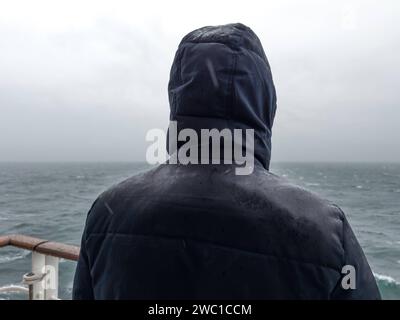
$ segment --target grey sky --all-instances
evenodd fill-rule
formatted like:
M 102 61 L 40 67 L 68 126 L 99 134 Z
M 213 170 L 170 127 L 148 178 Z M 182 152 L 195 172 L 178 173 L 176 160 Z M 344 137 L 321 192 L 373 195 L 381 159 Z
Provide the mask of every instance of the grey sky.
M 245 23 L 258 34 L 270 61 L 278 94 L 278 107 L 273 134 L 273 161 L 400 161 L 400 145 L 398 129 L 400 122 L 400 57 L 400 3 L 396 1 L 237 1 L 204 1 L 191 3 L 187 1 L 150 1 L 140 4 L 130 1 L 17 1 L 1 2 L 0 19 L 0 161 L 117 161 L 144 160 L 146 147 L 145 134 L 150 128 L 167 128 L 169 113 L 167 91 L 169 69 L 179 41 L 186 33 L 201 26 L 237 22 Z

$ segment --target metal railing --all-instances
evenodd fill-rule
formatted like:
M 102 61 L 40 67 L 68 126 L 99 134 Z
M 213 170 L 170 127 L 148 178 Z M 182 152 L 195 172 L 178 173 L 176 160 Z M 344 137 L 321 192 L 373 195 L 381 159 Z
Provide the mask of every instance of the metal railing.
M 23 249 L 32 251 L 32 267 L 30 272 L 26 273 L 23 277 L 23 283 L 29 287 L 19 286 L 14 286 L 2 287 L 1 292 L 28 292 L 31 300 L 58 300 L 58 267 L 60 258 L 74 261 L 78 261 L 80 247 L 46 240 L 24 235 L 14 234 L 10 235 L 0 236 L 0 247 L 11 246 L 17 247 Z

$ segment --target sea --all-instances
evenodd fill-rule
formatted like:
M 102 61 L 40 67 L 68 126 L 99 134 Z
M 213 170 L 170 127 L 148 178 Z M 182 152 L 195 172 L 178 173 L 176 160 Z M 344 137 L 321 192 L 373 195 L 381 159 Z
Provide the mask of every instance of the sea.
M 147 163 L 0 163 L 0 234 L 22 234 L 65 243 L 79 245 L 87 212 L 97 195 L 111 186 L 139 172 L 150 168 Z M 381 293 L 384 299 L 400 299 L 400 163 L 280 163 L 272 162 L 271 171 L 338 204 L 346 214 L 371 266 Z M 16 293 L 2 292 L 6 286 L 21 285 L 23 275 L 31 270 L 31 252 L 11 247 L 2 247 L 0 251 L 0 299 L 27 299 L 26 293 Z M 76 263 L 61 259 L 59 268 L 60 274 L 59 298 L 71 299 L 73 280 Z

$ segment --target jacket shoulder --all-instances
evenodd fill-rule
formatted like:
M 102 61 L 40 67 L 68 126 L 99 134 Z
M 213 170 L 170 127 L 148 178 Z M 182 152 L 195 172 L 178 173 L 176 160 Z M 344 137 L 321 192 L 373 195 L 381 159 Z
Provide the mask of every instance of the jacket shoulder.
M 293 184 L 287 180 L 270 173 L 266 173 L 258 177 L 259 181 L 258 186 L 263 202 L 266 204 L 263 212 L 265 219 L 269 222 L 265 225 L 266 233 L 273 234 L 274 242 L 276 238 L 277 246 L 281 247 L 279 251 L 286 252 L 287 256 L 300 261 L 326 266 L 332 269 L 338 270 L 343 261 L 344 255 L 343 241 L 344 223 L 345 217 L 343 212 L 337 205 L 330 201 L 325 199 L 314 193 L 299 186 Z
M 149 190 L 150 188 L 148 182 L 159 168 L 157 166 L 156 168 L 148 169 L 138 173 L 110 187 L 99 195 L 93 203 L 88 213 L 87 220 L 87 234 L 89 235 L 93 232 L 104 232 L 111 222 L 116 213 L 123 212 L 126 208 L 126 204 L 134 198 L 145 197 L 149 195 Z

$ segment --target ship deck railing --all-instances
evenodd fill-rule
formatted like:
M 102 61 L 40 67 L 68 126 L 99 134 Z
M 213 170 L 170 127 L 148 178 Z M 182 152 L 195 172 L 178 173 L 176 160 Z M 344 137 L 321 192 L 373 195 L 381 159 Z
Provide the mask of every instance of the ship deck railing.
M 32 257 L 31 270 L 23 275 L 21 285 L 14 285 L 1 287 L 0 293 L 9 292 L 23 292 L 27 293 L 30 300 L 59 300 L 58 296 L 59 282 L 59 263 L 60 259 L 64 259 L 74 261 L 78 260 L 80 248 L 76 246 L 47 240 L 19 234 L 8 235 L 0 236 L 0 247 L 11 246 L 31 251 Z

